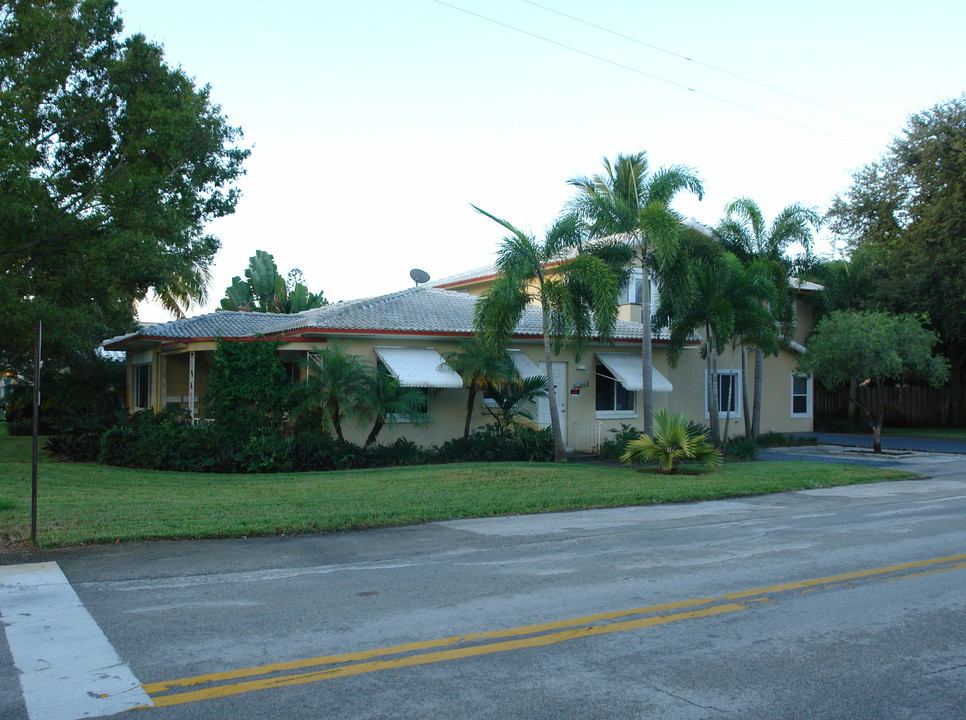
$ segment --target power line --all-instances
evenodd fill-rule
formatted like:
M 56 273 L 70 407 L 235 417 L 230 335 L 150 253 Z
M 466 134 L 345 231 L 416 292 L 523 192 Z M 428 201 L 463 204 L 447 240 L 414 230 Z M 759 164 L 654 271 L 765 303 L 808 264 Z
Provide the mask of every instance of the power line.
M 522 2 L 618 37 L 717 72 L 783 95 L 834 112 L 892 131 L 893 127 L 865 117 L 821 102 L 759 81 L 714 65 L 687 56 L 659 46 L 596 24 L 540 4 L 531 0 L 521 0 Z
M 807 131 L 860 147 L 877 151 L 879 148 L 831 133 L 718 96 L 688 86 L 642 70 L 566 44 L 483 15 L 449 3 L 442 0 L 433 0 L 433 2 L 530 37 L 590 58 L 707 98 L 749 112 Z

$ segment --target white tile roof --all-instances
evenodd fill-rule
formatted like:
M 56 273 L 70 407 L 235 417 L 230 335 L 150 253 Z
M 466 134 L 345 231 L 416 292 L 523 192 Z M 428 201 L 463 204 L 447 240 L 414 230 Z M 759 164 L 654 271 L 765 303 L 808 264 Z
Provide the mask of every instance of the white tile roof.
M 479 297 L 463 293 L 422 286 L 390 294 L 329 305 L 295 314 L 282 314 L 223 311 L 146 327 L 134 332 L 103 341 L 104 348 L 121 350 L 136 342 L 191 340 L 217 338 L 246 338 L 256 334 L 275 335 L 310 330 L 337 335 L 341 332 L 383 334 L 472 335 L 475 305 Z M 542 337 L 542 319 L 539 307 L 533 306 L 526 308 L 515 330 L 516 337 Z M 642 338 L 640 323 L 617 321 L 614 337 L 625 341 Z

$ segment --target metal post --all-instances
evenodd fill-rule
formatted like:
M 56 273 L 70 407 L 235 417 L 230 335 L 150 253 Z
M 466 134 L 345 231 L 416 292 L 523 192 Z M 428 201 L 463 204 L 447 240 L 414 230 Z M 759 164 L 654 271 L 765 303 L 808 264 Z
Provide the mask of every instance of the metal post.
M 36 326 L 35 360 L 34 373 L 33 398 L 32 475 L 31 510 L 31 543 L 37 545 L 37 520 L 38 486 L 39 430 L 40 381 L 41 367 L 41 354 L 42 322 L 38 319 Z

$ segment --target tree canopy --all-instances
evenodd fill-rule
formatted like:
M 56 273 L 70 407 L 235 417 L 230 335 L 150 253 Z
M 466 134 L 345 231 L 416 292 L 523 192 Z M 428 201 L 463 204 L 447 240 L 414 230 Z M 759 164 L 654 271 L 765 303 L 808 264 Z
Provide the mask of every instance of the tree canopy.
M 931 326 L 937 330 L 953 363 L 954 388 L 959 389 L 966 355 L 966 173 L 966 94 L 910 116 L 904 130 L 880 159 L 856 171 L 850 189 L 835 198 L 828 214 L 833 231 L 846 241 L 853 257 L 863 257 L 863 272 L 869 279 L 866 306 L 886 308 L 893 312 L 927 315 Z
M 566 215 L 557 220 L 541 241 L 517 228 L 510 223 L 474 206 L 477 211 L 504 227 L 509 233 L 502 242 L 497 259 L 498 278 L 476 306 L 474 322 L 477 336 L 485 346 L 497 351 L 505 349 L 524 310 L 530 304 L 539 304 L 542 317 L 542 330 L 555 461 L 566 461 L 552 373 L 552 355 L 560 353 L 566 345 L 579 360 L 593 334 L 604 340 L 612 338 L 617 319 L 619 282 L 617 269 L 608 263 L 617 262 L 623 265 L 611 248 L 603 248 L 603 257 L 595 255 L 596 244 L 584 245 L 581 227 L 575 215 Z
M 234 184 L 250 151 L 237 145 L 243 135 L 211 100 L 208 86 L 199 87 L 181 70 L 167 66 L 161 48 L 137 34 L 124 39 L 114 0 L 15 0 L 0 7 L 0 335 L 0 364 L 22 368 L 31 354 L 31 328 L 37 318 L 45 321 L 45 357 L 62 359 L 79 349 L 91 349 L 105 337 L 127 329 L 133 324 L 135 303 L 153 287 L 162 295 L 172 287 L 176 296 L 206 274 L 220 241 L 205 231 L 210 220 L 233 212 L 239 195 Z
M 690 168 L 680 165 L 664 167 L 651 173 L 645 151 L 630 155 L 618 154 L 614 162 L 603 159 L 604 173 L 573 178 L 567 182 L 579 191 L 571 203 L 573 208 L 588 225 L 591 237 L 598 238 L 615 235 L 632 243 L 635 247 L 644 280 L 643 284 L 641 321 L 643 326 L 642 347 L 642 413 L 645 433 L 649 435 L 652 425 L 652 374 L 653 370 L 650 283 L 651 273 L 659 277 L 678 255 L 683 219 L 669 207 L 674 198 L 683 191 L 691 192 L 701 199 L 704 187 L 697 174 Z
M 798 368 L 805 372 L 810 372 L 827 386 L 832 387 L 850 382 L 853 378 L 868 379 L 869 384 L 880 390 L 889 381 L 917 380 L 936 385 L 946 382 L 949 376 L 949 364 L 945 358 L 934 356 L 932 351 L 938 340 L 934 332 L 923 327 L 919 319 L 911 315 L 893 315 L 882 312 L 861 312 L 835 311 L 821 321 L 807 343 L 807 351 L 799 357 Z M 865 412 L 874 431 L 874 448 L 879 452 L 884 409 L 880 392 L 878 397 L 856 402 Z

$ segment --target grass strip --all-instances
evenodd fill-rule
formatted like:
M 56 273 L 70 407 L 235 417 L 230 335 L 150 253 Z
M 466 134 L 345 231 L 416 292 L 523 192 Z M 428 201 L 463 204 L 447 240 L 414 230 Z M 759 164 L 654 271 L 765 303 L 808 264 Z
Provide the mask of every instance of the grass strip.
M 854 466 L 792 461 L 726 464 L 720 473 L 664 476 L 634 468 L 581 464 L 477 463 L 315 473 L 228 475 L 135 470 L 90 464 L 44 461 L 39 472 L 38 544 L 43 547 L 158 539 L 210 538 L 322 532 L 415 524 L 429 521 L 726 498 L 912 477 L 907 473 Z M 28 460 L 11 460 L 18 455 L 5 444 L 0 459 L 0 543 L 9 548 L 29 537 L 31 465 Z

